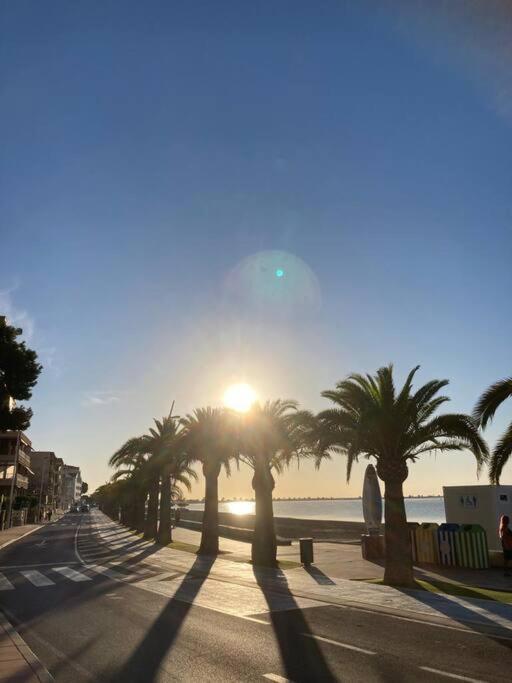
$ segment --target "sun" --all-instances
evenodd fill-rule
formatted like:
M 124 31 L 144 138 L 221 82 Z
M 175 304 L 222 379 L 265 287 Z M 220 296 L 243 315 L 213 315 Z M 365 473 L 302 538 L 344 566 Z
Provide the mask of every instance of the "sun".
M 255 401 L 257 397 L 253 388 L 248 383 L 237 383 L 228 387 L 224 394 L 223 400 L 226 406 L 238 412 L 247 412 Z

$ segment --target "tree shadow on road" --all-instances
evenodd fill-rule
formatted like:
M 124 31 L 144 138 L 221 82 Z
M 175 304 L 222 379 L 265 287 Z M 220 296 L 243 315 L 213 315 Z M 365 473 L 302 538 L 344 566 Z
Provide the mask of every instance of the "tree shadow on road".
M 271 621 L 279 648 L 284 668 L 286 672 L 286 677 L 295 683 L 309 683 L 315 681 L 326 683 L 333 682 L 337 680 L 331 671 L 319 645 L 312 636 L 312 632 L 303 613 L 289 589 L 286 577 L 281 570 L 267 570 L 253 567 L 254 575 L 269 607 Z M 278 586 L 273 589 L 269 584 L 269 579 L 278 580 Z
M 193 604 L 215 561 L 215 557 L 198 556 L 190 569 L 184 577 L 177 591 L 165 606 L 151 626 L 141 642 L 122 668 L 108 679 L 112 683 L 150 683 L 156 679 L 158 671 L 167 655 L 170 651 Z
M 423 590 L 401 589 L 397 587 L 396 590 L 413 598 L 436 611 L 441 615 L 461 624 L 464 628 L 469 629 L 499 644 L 507 649 L 512 651 L 512 610 L 510 605 L 491 600 L 484 600 L 480 599 L 476 602 L 466 602 L 463 597 L 455 597 L 450 595 L 433 593 Z M 506 624 L 501 624 L 488 614 L 482 613 L 482 609 L 493 614 Z M 474 598 L 473 591 L 469 591 L 468 597 Z

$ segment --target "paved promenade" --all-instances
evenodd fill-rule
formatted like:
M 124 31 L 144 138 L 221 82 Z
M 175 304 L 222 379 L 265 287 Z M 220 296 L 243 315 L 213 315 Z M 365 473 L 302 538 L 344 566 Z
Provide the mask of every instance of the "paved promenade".
M 405 617 L 442 621 L 448 620 L 451 624 L 469 624 L 487 631 L 506 633 L 512 638 L 512 606 L 494 601 L 435 594 L 418 590 L 402 590 L 350 579 L 367 577 L 342 577 L 342 562 L 338 571 L 326 571 L 327 567 L 332 568 L 345 551 L 349 554 L 344 563 L 351 573 L 357 574 L 360 568 L 369 565 L 376 572 L 382 573 L 382 568 L 357 558 L 360 548 L 335 544 L 316 544 L 317 563 L 309 569 L 298 567 L 285 570 L 254 570 L 249 562 L 231 561 L 228 554 L 221 556 L 213 564 L 207 559 L 198 559 L 194 554 L 173 549 L 163 548 L 141 540 L 134 542 L 133 534 L 98 512 L 94 516 L 96 530 L 103 541 L 115 552 L 122 552 L 124 563 L 126 559 L 125 549 L 134 558 L 147 556 L 151 563 L 169 572 L 169 580 L 162 582 L 162 575 L 147 580 L 141 587 L 173 597 L 181 584 L 180 580 L 170 578 L 174 571 L 194 573 L 199 576 L 207 574 L 208 578 L 254 589 L 263 585 L 277 594 L 283 592 L 303 600 L 338 605 L 349 605 L 390 610 Z M 253 601 L 249 604 L 243 600 L 233 600 L 233 589 L 217 585 L 214 590 L 193 596 L 195 604 L 231 612 L 254 614 L 258 612 Z M 240 558 L 244 552 L 248 560 L 249 546 L 243 542 L 221 539 L 221 549 Z M 174 540 L 198 544 L 199 533 L 178 528 L 174 530 Z M 279 559 L 298 560 L 298 547 L 278 549 Z

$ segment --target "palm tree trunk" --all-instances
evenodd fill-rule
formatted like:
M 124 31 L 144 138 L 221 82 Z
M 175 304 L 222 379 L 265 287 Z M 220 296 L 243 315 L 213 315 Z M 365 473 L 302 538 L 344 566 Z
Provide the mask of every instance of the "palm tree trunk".
M 203 466 L 203 473 L 205 477 L 205 501 L 203 517 L 201 542 L 198 553 L 206 555 L 217 555 L 219 550 L 219 535 L 218 522 L 219 518 L 218 511 L 218 477 L 220 473 L 220 464 L 216 465 L 212 467 Z
M 162 545 L 167 545 L 172 542 L 171 509 L 171 484 L 169 470 L 162 476 L 160 496 L 160 519 L 157 537 L 157 542 Z
M 128 516 L 129 518 L 126 503 L 125 505 L 124 503 L 120 505 L 120 523 L 125 526 L 128 526 L 129 521 Z
M 403 494 L 403 482 L 395 479 L 388 479 L 385 483 L 385 564 L 384 583 L 388 585 L 403 586 L 413 586 L 414 582 L 411 544 L 405 509 Z
M 156 538 L 158 530 L 158 507 L 159 485 L 159 480 L 157 477 L 150 487 L 147 510 L 147 515 L 145 523 L 144 538 L 148 539 L 152 539 Z
M 145 510 L 147 494 L 146 490 L 137 493 L 135 501 L 135 511 L 134 526 L 137 532 L 143 532 L 145 525 Z
M 274 522 L 272 494 L 275 484 L 270 468 L 266 462 L 257 462 L 253 477 L 252 484 L 255 494 L 255 524 L 251 552 L 253 566 L 277 567 L 277 547 Z

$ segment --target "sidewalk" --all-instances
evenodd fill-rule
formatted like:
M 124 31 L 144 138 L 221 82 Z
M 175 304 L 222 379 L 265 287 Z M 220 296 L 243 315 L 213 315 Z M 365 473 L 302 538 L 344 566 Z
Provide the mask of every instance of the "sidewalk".
M 39 524 L 26 524 L 28 525 L 17 526 L 6 529 L 0 532 L 0 550 L 4 547 L 17 540 L 39 529 L 43 525 Z
M 51 683 L 54 679 L 44 667 L 36 656 L 11 625 L 0 611 L 0 682 L 11 683 Z
M 25 536 L 48 524 L 51 524 L 59 520 L 65 513 L 63 512 L 58 512 L 53 515 L 51 521 L 47 521 L 37 524 L 29 524 L 11 527 L 11 528 L 0 531 L 0 550 L 4 547 Z
M 363 560 L 360 545 L 322 542 L 315 542 L 314 547 L 314 566 L 330 578 L 341 578 L 361 581 L 382 579 L 384 575 L 384 564 Z M 418 580 L 440 582 L 459 582 L 469 587 L 476 587 L 492 590 L 512 592 L 512 577 L 505 577 L 502 569 L 492 568 L 485 570 L 468 569 L 457 567 L 415 566 L 415 578 Z M 250 558 L 251 546 L 247 543 L 221 538 L 219 540 L 221 551 L 226 553 L 225 559 L 229 559 L 229 554 Z M 173 539 L 199 546 L 200 532 L 177 527 L 173 529 Z M 299 543 L 294 542 L 291 546 L 278 547 L 277 554 L 279 560 L 288 560 L 300 563 Z
M 190 600 L 196 604 L 225 612 L 254 615 L 259 610 L 255 608 L 248 612 L 244 600 L 256 606 L 280 596 L 293 606 L 316 606 L 327 604 L 382 611 L 404 618 L 418 619 L 447 624 L 452 628 L 462 626 L 484 633 L 512 638 L 512 606 L 495 601 L 431 593 L 419 590 L 403 590 L 337 576 L 340 572 L 327 572 L 327 566 L 334 567 L 337 561 L 353 573 L 358 573 L 364 562 L 352 555 L 361 548 L 328 544 L 316 544 L 315 549 L 315 565 L 309 568 L 298 567 L 284 571 L 268 569 L 254 569 L 250 563 L 230 561 L 229 555 L 222 555 L 214 561 L 172 548 L 160 548 L 154 544 L 140 541 L 133 547 L 133 534 L 97 511 L 93 519 L 104 542 L 121 554 L 113 564 L 122 564 L 129 556 L 135 561 L 140 552 L 140 560 L 162 568 L 162 575 L 136 584 L 142 588 L 172 597 L 179 591 L 180 599 L 187 599 L 187 579 L 198 577 L 207 578 L 199 594 L 191 592 Z M 240 542 L 222 538 L 221 549 L 239 555 L 244 549 L 248 560 L 250 547 Z M 199 533 L 178 528 L 172 531 L 176 540 L 197 545 Z M 277 555 L 282 559 L 297 559 L 298 547 L 281 548 Z M 340 557 L 348 547 L 351 554 L 343 562 Z M 367 562 L 372 570 L 382 572 L 382 568 Z M 122 546 L 131 544 L 124 555 Z M 258 599 L 264 593 L 265 601 Z

